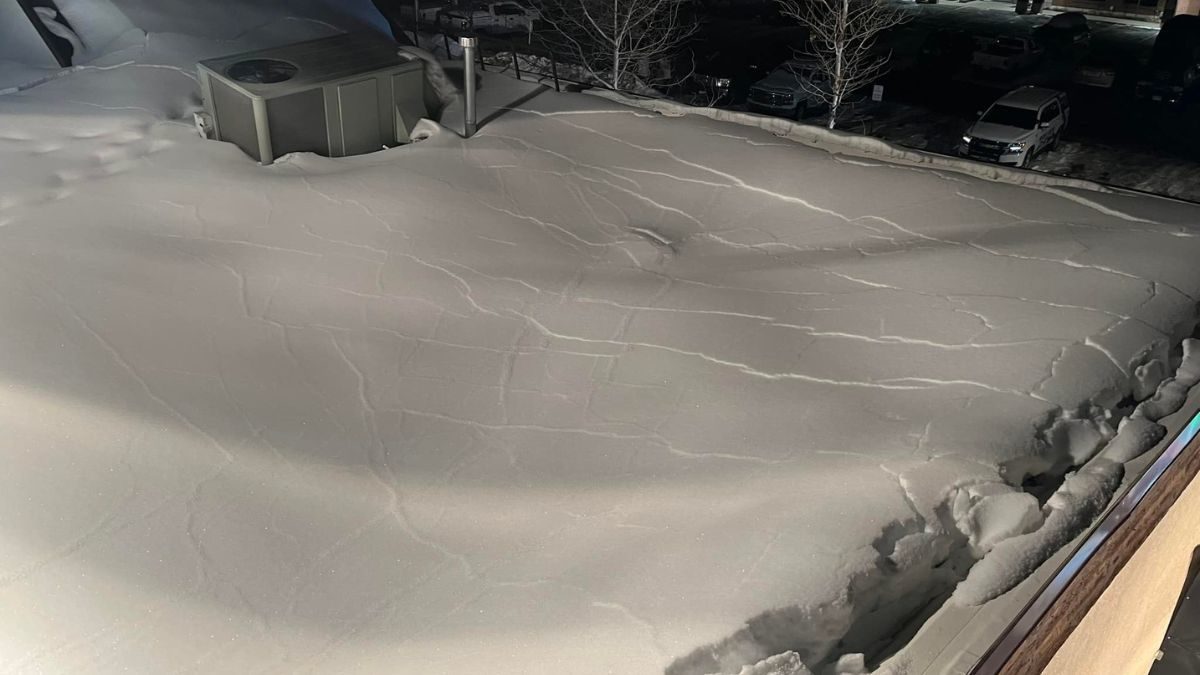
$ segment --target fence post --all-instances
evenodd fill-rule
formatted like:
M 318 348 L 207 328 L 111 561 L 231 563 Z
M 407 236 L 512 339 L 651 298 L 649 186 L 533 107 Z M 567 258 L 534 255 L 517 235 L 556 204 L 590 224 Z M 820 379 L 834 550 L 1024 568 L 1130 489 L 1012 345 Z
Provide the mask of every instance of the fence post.
M 518 56 L 515 44 L 510 41 L 510 47 L 511 51 L 514 70 L 517 79 L 520 80 L 521 76 L 519 65 Z
M 446 58 L 448 61 L 451 57 L 451 53 L 448 36 L 444 31 L 442 34 L 443 35 L 444 47 L 446 54 Z
M 551 51 L 550 56 L 552 75 L 554 82 L 555 91 L 560 92 L 561 90 L 558 76 L 556 56 Z

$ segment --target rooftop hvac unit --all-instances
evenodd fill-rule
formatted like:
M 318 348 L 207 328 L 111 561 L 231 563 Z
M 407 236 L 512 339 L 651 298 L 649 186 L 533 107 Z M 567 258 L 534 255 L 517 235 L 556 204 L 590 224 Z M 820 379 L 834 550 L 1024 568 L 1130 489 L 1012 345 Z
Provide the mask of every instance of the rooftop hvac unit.
M 418 120 L 428 115 L 423 62 L 399 53 L 396 43 L 375 33 L 353 33 L 207 60 L 198 63 L 201 88 L 213 138 L 234 143 L 265 166 L 286 153 L 304 151 L 334 157 L 367 153 L 409 141 L 409 134 Z

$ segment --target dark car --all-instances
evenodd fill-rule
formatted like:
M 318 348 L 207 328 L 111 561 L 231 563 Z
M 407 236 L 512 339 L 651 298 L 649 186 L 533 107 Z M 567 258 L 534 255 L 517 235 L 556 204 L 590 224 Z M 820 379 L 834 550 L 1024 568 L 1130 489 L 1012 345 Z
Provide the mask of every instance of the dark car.
M 1191 15 L 1178 15 L 1164 23 L 1155 41 L 1148 66 L 1137 83 L 1136 94 L 1138 98 L 1155 102 L 1180 103 L 1190 96 L 1200 73 L 1200 17 Z
M 949 68 L 970 62 L 972 55 L 976 48 L 976 38 L 968 32 L 957 30 L 940 29 L 932 32 L 925 38 L 919 50 L 918 56 L 920 63 L 923 67 L 944 67 Z
M 1116 82 L 1118 71 L 1118 61 L 1111 56 L 1094 54 L 1087 57 L 1074 68 L 1072 75 L 1072 82 L 1077 85 L 1099 90 L 1112 89 Z
M 1035 40 L 1048 49 L 1064 49 L 1087 44 L 1090 40 L 1090 29 L 1085 15 L 1080 12 L 1065 12 L 1052 17 L 1046 22 L 1033 30 L 1033 36 Z

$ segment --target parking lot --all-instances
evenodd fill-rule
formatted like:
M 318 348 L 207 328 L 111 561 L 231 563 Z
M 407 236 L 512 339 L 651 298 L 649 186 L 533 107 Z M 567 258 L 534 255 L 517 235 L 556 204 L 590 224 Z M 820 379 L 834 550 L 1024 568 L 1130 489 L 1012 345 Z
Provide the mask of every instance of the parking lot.
M 1022 16 L 1015 14 L 1013 5 L 993 0 L 906 6 L 911 20 L 888 37 L 894 60 L 892 72 L 885 78 L 884 100 L 880 103 L 863 102 L 848 130 L 857 130 L 898 144 L 945 154 L 955 154 L 961 136 L 982 109 L 1009 90 L 1029 83 L 1065 90 L 1072 100 L 1071 118 L 1062 142 L 1055 150 L 1039 155 L 1029 168 L 1200 201 L 1200 111 L 1188 106 L 1170 106 L 1137 100 L 1133 91 L 1158 34 L 1157 24 L 1089 17 L 1090 40 L 1073 48 L 1048 52 L 1035 66 L 1006 77 L 986 76 L 972 70 L 969 57 L 936 61 L 920 58 L 921 47 L 934 31 L 961 31 L 977 37 L 1027 36 L 1056 12 Z M 1072 75 L 1078 64 L 1089 59 L 1116 65 L 1116 77 L 1112 87 L 1104 89 L 1073 84 Z M 734 22 L 722 22 L 731 35 L 742 33 Z
M 1038 65 L 1006 80 L 979 76 L 967 63 L 921 64 L 899 56 L 896 69 L 888 79 L 885 101 L 870 110 L 872 135 L 908 146 L 949 154 L 954 152 L 963 131 L 972 123 L 978 112 L 1008 90 L 1029 83 L 1067 90 L 1072 102 L 1070 123 L 1059 147 L 1038 157 L 1030 168 L 1200 201 L 1200 127 L 1194 106 L 1172 106 L 1137 100 L 1133 91 L 1159 31 L 1154 24 L 1089 18 L 1090 41 L 1076 49 L 1048 53 Z M 1012 5 L 988 0 L 975 2 L 911 6 L 912 21 L 901 30 L 922 34 L 938 29 L 962 30 L 980 36 L 1027 36 L 1048 17 L 1015 15 Z M 1103 89 L 1073 84 L 1070 76 L 1077 64 L 1088 58 L 1116 65 L 1116 78 L 1111 88 Z
M 934 58 L 921 54 L 934 33 L 957 32 L 972 38 L 1027 37 L 1059 11 L 1047 11 L 1039 15 L 1016 15 L 1013 4 L 997 0 L 919 4 L 907 0 L 902 4 L 910 20 L 885 37 L 893 59 L 891 70 L 883 79 L 884 94 L 882 102 L 864 101 L 855 106 L 843 127 L 912 148 L 955 155 L 960 138 L 979 113 L 1007 91 L 1030 83 L 1068 92 L 1071 103 L 1070 121 L 1056 149 L 1039 154 L 1028 168 L 1200 201 L 1200 106 L 1172 105 L 1137 100 L 1134 89 L 1158 34 L 1157 23 L 1089 17 L 1090 39 L 1073 47 L 1050 50 L 1036 64 L 1007 76 L 984 75 L 972 69 L 970 52 Z M 771 2 L 704 8 L 701 31 L 690 47 L 691 63 L 682 63 L 683 75 L 692 66 L 692 81 L 704 79 L 704 60 L 741 60 L 742 76 L 738 101 L 716 101 L 717 106 L 745 109 L 746 88 L 804 43 L 805 29 L 771 15 Z M 1110 89 L 1084 86 L 1071 82 L 1077 64 L 1094 60 L 1115 66 L 1115 78 Z M 668 94 L 690 104 L 713 105 L 715 101 L 675 87 Z M 534 48 L 523 35 L 519 45 L 501 49 L 501 58 L 511 59 L 510 51 Z M 821 124 L 820 110 L 809 112 L 806 122 Z M 753 70 L 746 70 L 745 62 L 759 60 Z M 707 75 L 708 81 L 725 76 L 718 72 Z M 529 37 L 538 44 L 541 30 Z

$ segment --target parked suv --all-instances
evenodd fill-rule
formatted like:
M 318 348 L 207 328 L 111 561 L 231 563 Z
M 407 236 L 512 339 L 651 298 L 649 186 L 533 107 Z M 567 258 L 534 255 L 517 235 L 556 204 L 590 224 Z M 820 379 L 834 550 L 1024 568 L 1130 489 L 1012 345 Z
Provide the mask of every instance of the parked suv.
M 827 79 L 811 60 L 801 59 L 791 59 L 776 68 L 765 78 L 751 86 L 747 98 L 748 108 L 752 111 L 778 116 L 799 119 L 823 105 L 819 97 L 815 96 L 813 92 L 827 85 Z
M 1055 148 L 1069 120 L 1070 109 L 1066 94 L 1052 89 L 1029 86 L 1011 91 L 993 103 L 965 133 L 959 148 L 960 154 L 976 159 L 1023 167 L 1027 166 L 1040 151 Z

